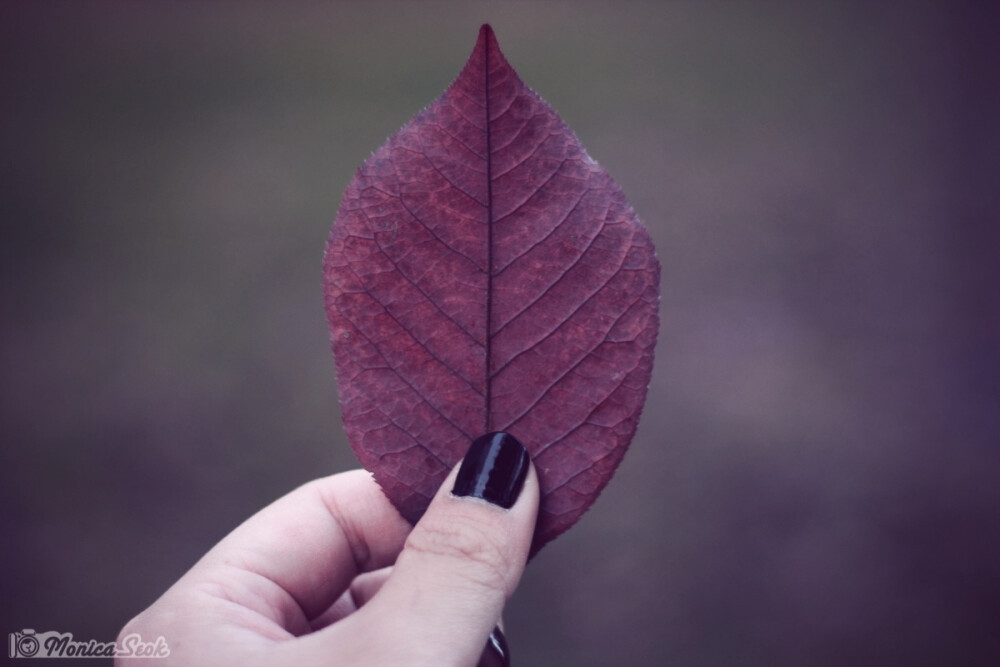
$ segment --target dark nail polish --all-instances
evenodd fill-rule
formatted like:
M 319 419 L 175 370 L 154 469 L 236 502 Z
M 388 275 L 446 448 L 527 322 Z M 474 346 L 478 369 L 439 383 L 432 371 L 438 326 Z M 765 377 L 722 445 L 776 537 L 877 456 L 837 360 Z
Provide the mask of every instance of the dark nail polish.
M 523 486 L 529 466 L 529 457 L 523 445 L 514 437 L 504 432 L 494 432 L 477 438 L 472 444 L 460 467 L 452 493 L 457 496 L 470 496 L 482 499 L 504 508 L 509 508 L 513 506 Z
M 510 667 L 511 664 L 509 648 L 505 637 L 499 626 L 495 626 L 489 637 L 483 653 L 476 667 Z

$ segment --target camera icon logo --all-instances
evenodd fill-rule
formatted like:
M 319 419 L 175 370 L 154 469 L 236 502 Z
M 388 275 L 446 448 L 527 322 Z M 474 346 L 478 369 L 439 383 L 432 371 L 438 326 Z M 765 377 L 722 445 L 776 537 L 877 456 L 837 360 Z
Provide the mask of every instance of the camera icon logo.
M 30 658 L 36 655 L 40 647 L 39 641 L 35 635 L 35 630 L 31 629 L 25 629 L 21 631 L 9 633 L 8 650 L 8 658 L 15 658 L 21 657 L 25 658 Z

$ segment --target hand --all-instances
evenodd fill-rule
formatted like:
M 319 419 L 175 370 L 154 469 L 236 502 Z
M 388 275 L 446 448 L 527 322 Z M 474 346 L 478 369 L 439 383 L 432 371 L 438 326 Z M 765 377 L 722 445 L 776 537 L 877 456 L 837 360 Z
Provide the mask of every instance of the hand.
M 359 469 L 310 482 L 266 507 L 229 534 L 153 604 L 126 625 L 119 638 L 138 632 L 144 642 L 163 637 L 169 649 L 169 660 L 155 659 L 151 664 L 218 665 L 475 665 L 525 567 L 540 499 L 536 475 L 521 444 L 507 434 L 491 434 L 478 439 L 461 465 L 450 473 L 417 526 L 411 527 L 398 513 L 369 474 Z

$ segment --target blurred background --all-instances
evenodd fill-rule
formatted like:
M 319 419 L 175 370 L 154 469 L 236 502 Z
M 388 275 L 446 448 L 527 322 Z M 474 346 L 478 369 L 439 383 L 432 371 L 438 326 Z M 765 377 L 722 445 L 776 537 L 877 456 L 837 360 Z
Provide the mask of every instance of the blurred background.
M 394 131 L 443 91 L 463 66 L 482 22 L 491 21 L 507 57 L 525 80 L 552 104 L 620 184 L 651 231 L 663 263 L 661 337 L 645 415 L 625 462 L 592 511 L 532 562 L 505 615 L 516 665 L 988 665 L 1000 660 L 1000 389 L 998 134 L 997 12 L 993 3 L 481 2 L 250 3 L 244 2 L 5 2 L 0 5 L 0 365 L 1 634 L 34 627 L 107 642 L 224 534 L 263 505 L 310 478 L 358 466 L 342 435 L 321 292 L 322 249 L 344 188 L 358 165 Z

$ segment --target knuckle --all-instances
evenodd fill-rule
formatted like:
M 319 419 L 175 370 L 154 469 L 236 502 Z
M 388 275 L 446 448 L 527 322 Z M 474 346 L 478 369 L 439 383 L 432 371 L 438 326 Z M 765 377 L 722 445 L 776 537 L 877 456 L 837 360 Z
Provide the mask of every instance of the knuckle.
M 413 552 L 448 561 L 455 571 L 474 583 L 493 590 L 506 591 L 507 556 L 501 540 L 479 522 L 466 518 L 449 517 L 448 520 L 433 520 L 422 522 L 417 530 L 411 531 L 405 547 Z

